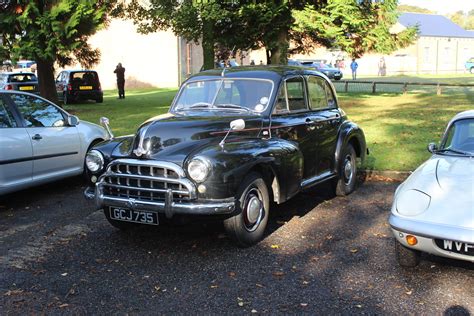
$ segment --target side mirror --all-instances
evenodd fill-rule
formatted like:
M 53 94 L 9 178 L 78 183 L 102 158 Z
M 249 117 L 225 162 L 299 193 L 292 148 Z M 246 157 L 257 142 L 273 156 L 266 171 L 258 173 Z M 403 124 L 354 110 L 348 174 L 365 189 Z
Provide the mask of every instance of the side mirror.
M 242 119 L 238 119 L 230 122 L 230 128 L 227 132 L 225 136 L 221 141 L 219 144 L 222 149 L 224 148 L 225 141 L 231 131 L 242 130 L 245 128 L 245 121 Z
M 78 117 L 73 115 L 69 115 L 67 119 L 69 127 L 70 126 L 76 126 L 78 125 L 80 121 Z
M 429 143 L 427 147 L 427 150 L 431 153 L 435 153 L 438 149 L 437 145 L 434 143 Z
M 241 130 L 245 129 L 245 121 L 242 119 L 238 119 L 230 122 L 230 129 L 233 130 Z
M 109 125 L 109 119 L 106 117 L 101 117 L 100 119 L 100 123 L 106 130 L 109 135 L 109 136 L 112 140 L 114 137 L 113 133 L 112 133 L 110 128 Z

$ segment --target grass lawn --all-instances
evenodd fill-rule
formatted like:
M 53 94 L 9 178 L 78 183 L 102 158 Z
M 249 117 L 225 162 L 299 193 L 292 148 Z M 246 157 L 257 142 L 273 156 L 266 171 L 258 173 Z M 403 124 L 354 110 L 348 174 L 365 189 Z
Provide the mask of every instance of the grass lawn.
M 468 74 L 451 74 L 429 75 L 400 75 L 379 77 L 377 76 L 362 76 L 358 77 L 359 80 L 366 81 L 374 81 L 397 82 L 409 82 L 432 83 L 460 84 L 474 84 L 474 74 L 466 73 Z M 346 80 L 351 78 L 347 77 Z
M 448 121 L 454 114 L 467 109 L 474 109 L 474 93 L 464 94 L 454 94 L 438 96 L 431 94 L 409 94 L 405 95 L 395 94 L 376 95 L 368 94 L 349 94 L 339 93 L 340 106 L 348 113 L 350 119 L 356 122 L 364 129 L 371 154 L 366 161 L 365 168 L 379 170 L 398 170 L 402 171 L 413 170 L 430 156 L 425 147 L 432 141 L 438 142 Z M 123 100 L 116 99 L 116 91 L 105 91 L 104 104 L 97 104 L 93 103 L 68 105 L 64 108 L 84 120 L 98 123 L 100 116 L 107 116 L 110 120 L 112 129 L 116 136 L 134 133 L 141 122 L 153 116 L 167 112 L 169 106 L 177 89 L 143 89 L 139 90 L 127 91 L 127 97 Z

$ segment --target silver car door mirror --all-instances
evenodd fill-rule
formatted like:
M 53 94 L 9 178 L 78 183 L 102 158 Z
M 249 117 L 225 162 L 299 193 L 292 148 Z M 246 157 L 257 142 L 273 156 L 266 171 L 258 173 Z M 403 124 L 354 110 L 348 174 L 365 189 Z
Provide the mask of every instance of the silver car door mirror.
M 78 117 L 73 115 L 69 115 L 67 121 L 68 121 L 68 125 L 71 126 L 76 126 L 78 125 L 80 121 Z
M 427 146 L 427 150 L 431 153 L 433 153 L 437 151 L 438 149 L 436 144 L 435 143 L 431 143 Z

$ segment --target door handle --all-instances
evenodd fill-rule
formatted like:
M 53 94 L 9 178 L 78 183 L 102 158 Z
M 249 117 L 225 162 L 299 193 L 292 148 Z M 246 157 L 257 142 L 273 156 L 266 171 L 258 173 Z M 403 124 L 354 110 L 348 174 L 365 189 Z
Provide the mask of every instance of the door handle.
M 34 140 L 41 140 L 42 138 L 42 136 L 38 134 L 36 134 L 31 138 Z

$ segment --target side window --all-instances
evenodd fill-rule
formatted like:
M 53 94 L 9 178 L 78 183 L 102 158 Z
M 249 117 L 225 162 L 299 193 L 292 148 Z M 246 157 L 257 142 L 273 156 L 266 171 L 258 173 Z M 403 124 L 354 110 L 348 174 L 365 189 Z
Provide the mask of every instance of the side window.
M 326 82 L 321 78 L 314 76 L 308 76 L 308 88 L 310 104 L 311 109 L 314 110 L 323 109 L 328 108 L 327 92 L 326 87 Z
M 32 96 L 16 94 L 12 94 L 11 97 L 23 117 L 25 127 L 61 127 L 66 125 L 64 118 L 61 112 L 56 107 L 49 103 L 38 98 Z
M 327 101 L 328 107 L 332 109 L 336 108 L 336 103 L 334 95 L 332 90 L 330 86 L 326 81 L 325 83 L 325 88 L 327 97 Z
M 56 78 L 56 82 L 58 82 L 62 81 L 63 72 L 62 74 L 62 72 L 59 74 L 58 75 Z
M 286 80 L 288 108 L 290 112 L 305 110 L 307 109 L 305 101 L 305 92 L 304 79 L 301 77 L 296 77 Z
M 17 124 L 12 114 L 8 108 L 2 97 L 0 95 L 0 129 L 3 128 L 12 128 L 17 127 Z

